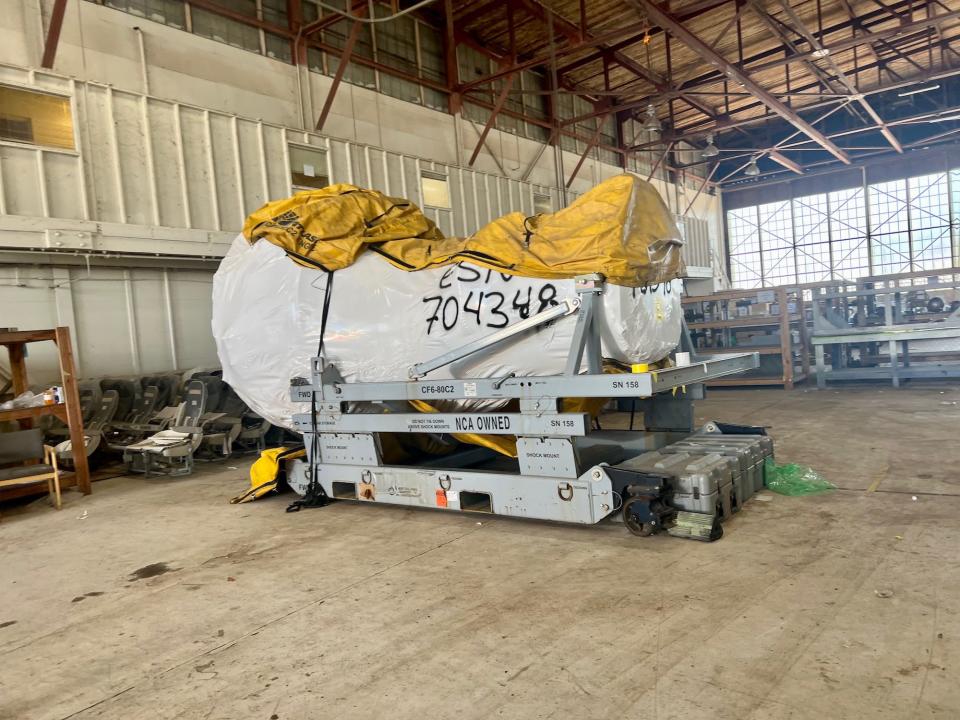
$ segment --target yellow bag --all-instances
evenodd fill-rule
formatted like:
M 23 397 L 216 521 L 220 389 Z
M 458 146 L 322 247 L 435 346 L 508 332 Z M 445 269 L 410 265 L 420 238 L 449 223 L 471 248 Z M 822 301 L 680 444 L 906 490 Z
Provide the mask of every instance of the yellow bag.
M 278 447 L 264 450 L 250 468 L 250 488 L 239 495 L 230 500 L 231 504 L 250 502 L 263 496 L 272 491 L 276 490 L 282 461 L 289 459 L 304 457 L 307 453 L 303 447 Z

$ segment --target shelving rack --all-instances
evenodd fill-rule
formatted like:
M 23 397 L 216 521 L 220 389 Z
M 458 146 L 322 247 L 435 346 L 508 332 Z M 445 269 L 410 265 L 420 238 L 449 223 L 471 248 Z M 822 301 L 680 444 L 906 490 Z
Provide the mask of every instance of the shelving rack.
M 710 295 L 684 297 L 682 303 L 685 309 L 694 309 L 693 316 L 687 322 L 698 355 L 722 354 L 740 350 L 747 350 L 761 354 L 761 367 L 757 372 L 714 380 L 706 384 L 713 386 L 781 385 L 786 389 L 792 389 L 795 384 L 806 379 L 810 373 L 810 350 L 805 303 L 802 292 L 795 288 L 780 287 L 767 289 L 721 291 Z M 778 332 L 778 341 L 774 344 L 738 344 L 737 334 L 753 329 L 758 330 L 772 328 Z M 764 372 L 764 357 L 779 357 L 779 372 Z M 748 314 L 738 314 L 738 307 L 745 308 Z M 795 365 L 795 353 L 800 366 L 799 373 Z M 794 342 L 794 330 L 798 341 Z
M 29 429 L 35 419 L 49 415 L 57 417 L 69 426 L 71 444 L 76 448 L 84 448 L 83 424 L 78 392 L 77 379 L 69 328 L 59 327 L 53 329 L 0 332 L 0 344 L 8 349 L 13 395 L 17 396 L 29 389 L 26 359 L 26 344 L 52 340 L 57 346 L 64 399 L 62 403 L 29 408 L 19 408 L 0 412 L 0 421 L 17 421 L 22 429 Z M 74 452 L 74 474 L 62 472 L 62 486 L 68 486 L 73 479 L 82 494 L 91 494 L 91 485 L 86 453 Z

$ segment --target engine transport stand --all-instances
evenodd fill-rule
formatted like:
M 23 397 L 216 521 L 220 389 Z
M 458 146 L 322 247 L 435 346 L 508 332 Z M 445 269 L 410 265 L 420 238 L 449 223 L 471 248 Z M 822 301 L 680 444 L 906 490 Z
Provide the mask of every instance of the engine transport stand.
M 668 478 L 617 466 L 641 454 L 686 437 L 693 432 L 693 400 L 703 398 L 703 382 L 759 367 L 758 353 L 720 355 L 679 367 L 623 374 L 604 374 L 596 315 L 604 288 L 602 275 L 577 277 L 577 296 L 438 357 L 411 367 L 408 382 L 344 382 L 336 367 L 321 356 L 314 359 L 311 379 L 295 378 L 291 384 L 292 400 L 309 404 L 312 412 L 294 415 L 295 428 L 303 433 L 308 459 L 292 461 L 287 474 L 289 484 L 298 494 L 351 500 L 587 524 L 595 524 L 619 511 L 631 532 L 646 535 L 672 523 L 676 510 L 670 505 L 672 489 Z M 564 375 L 550 376 L 425 380 L 426 375 L 455 361 L 574 313 L 578 314 Z M 486 448 L 471 446 L 443 457 L 425 456 L 408 465 L 384 464 L 380 433 L 417 433 L 443 437 L 457 432 L 516 436 L 518 458 L 509 458 Z M 588 413 L 561 412 L 562 398 L 639 398 L 645 427 L 643 431 L 593 430 Z M 436 402 L 480 399 L 518 401 L 520 412 L 410 412 L 409 400 Z M 681 345 L 692 351 L 684 325 Z

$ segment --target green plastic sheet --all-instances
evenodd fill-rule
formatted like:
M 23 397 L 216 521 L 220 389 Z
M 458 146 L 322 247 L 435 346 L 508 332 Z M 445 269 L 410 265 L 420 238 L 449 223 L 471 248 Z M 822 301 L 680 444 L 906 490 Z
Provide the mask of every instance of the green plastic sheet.
M 777 464 L 772 458 L 766 458 L 765 463 L 765 478 L 767 487 L 774 492 L 784 495 L 793 496 L 799 496 L 815 494 L 835 489 L 835 486 L 810 467 L 803 465 L 790 463 L 781 465 Z

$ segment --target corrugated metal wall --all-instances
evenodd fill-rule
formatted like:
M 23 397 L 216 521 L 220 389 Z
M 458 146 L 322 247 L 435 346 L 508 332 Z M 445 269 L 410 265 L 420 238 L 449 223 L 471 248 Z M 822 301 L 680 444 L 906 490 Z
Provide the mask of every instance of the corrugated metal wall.
M 124 376 L 218 364 L 210 328 L 212 271 L 184 269 L 55 267 L 0 265 L 0 325 L 29 329 L 66 325 L 72 328 L 78 371 L 82 377 L 111 375 Z M 31 382 L 48 382 L 57 379 L 57 362 L 52 343 L 30 345 L 28 365 Z
M 182 104 L 89 82 L 76 82 L 50 73 L 0 66 L 0 82 L 63 95 L 72 99 L 77 151 L 0 142 L 0 215 L 21 217 L 5 219 L 0 228 L 21 233 L 14 247 L 50 247 L 53 242 L 27 217 L 91 222 L 65 224 L 65 229 L 85 228 L 92 234 L 79 239 L 69 232 L 59 236 L 60 247 L 199 255 L 215 253 L 241 226 L 244 217 L 270 199 L 285 197 L 291 193 L 289 147 L 298 145 L 325 152 L 329 180 L 373 187 L 389 194 L 408 197 L 423 206 L 419 171 L 427 170 L 447 175 L 452 204 L 451 209 L 425 208 L 446 234 L 468 234 L 500 215 L 513 211 L 533 214 L 534 193 L 551 196 L 554 208 L 559 200 L 554 189 L 407 155 Z M 194 245 L 184 244 L 182 233 L 167 237 L 156 228 L 193 230 Z

